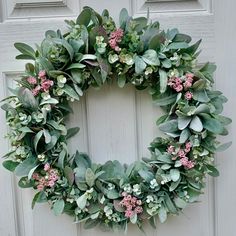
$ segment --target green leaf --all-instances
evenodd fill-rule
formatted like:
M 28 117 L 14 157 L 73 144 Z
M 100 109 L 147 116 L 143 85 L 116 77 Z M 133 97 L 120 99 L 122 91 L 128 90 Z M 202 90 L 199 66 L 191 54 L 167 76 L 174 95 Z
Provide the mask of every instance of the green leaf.
M 158 216 L 161 223 L 164 223 L 167 219 L 167 214 L 166 210 L 164 206 L 161 206 L 161 207 L 158 212 Z
M 175 190 L 178 186 L 181 180 L 181 178 L 179 178 L 179 180 L 175 182 L 171 182 L 171 186 L 170 184 L 169 190 L 170 192 Z
M 88 168 L 86 171 L 85 176 L 86 181 L 89 186 L 92 187 L 94 184 L 96 178 L 94 172 L 93 173 L 92 169 Z
M 46 202 L 47 201 L 47 197 L 45 193 L 46 192 L 41 191 L 37 193 L 36 193 L 32 201 L 31 208 L 33 209 L 35 205 L 36 201 L 38 203 Z
M 66 40 L 62 38 L 63 39 L 57 38 L 52 38 L 54 39 L 50 39 L 57 44 L 59 44 L 63 46 L 67 51 L 69 53 L 71 61 L 73 60 L 74 52 L 73 48 Z
M 38 107 L 38 103 L 32 93 L 28 88 L 20 87 L 22 88 L 19 88 L 17 95 L 20 101 L 24 107 L 34 109 L 32 110 L 36 110 Z
M 209 131 L 216 134 L 221 134 L 223 132 L 224 128 L 222 124 L 217 119 L 211 118 L 207 118 L 209 119 L 203 119 L 203 127 Z
M 137 74 L 141 74 L 144 70 L 146 68 L 146 64 L 143 60 L 143 59 L 138 56 L 136 56 L 135 59 L 135 71 Z
M 15 43 L 14 45 L 16 49 L 22 53 L 24 55 L 28 57 L 28 59 L 36 60 L 35 59 L 35 53 L 34 49 L 30 46 L 24 43 Z M 19 58 L 17 59 L 21 59 L 23 58 Z
M 229 142 L 222 144 L 217 147 L 216 150 L 218 152 L 220 152 L 224 151 L 229 148 L 232 144 L 232 142 Z
M 88 8 L 87 8 L 83 10 L 77 18 L 76 20 L 76 24 L 87 26 L 89 25 L 91 18 L 91 10 Z
M 65 166 L 64 171 L 65 176 L 68 181 L 70 185 L 73 185 L 75 177 L 74 172 L 72 168 L 68 166 Z
M 74 86 L 75 90 L 79 96 L 83 96 L 83 92 L 81 88 L 75 84 L 72 85 Z
M 16 176 L 27 176 L 31 170 L 32 169 L 37 166 L 37 162 L 34 157 L 30 157 L 26 159 L 15 168 L 15 172 Z
M 55 69 L 51 62 L 47 59 L 43 57 L 38 57 L 36 60 L 36 61 L 40 66 L 41 64 L 41 66 L 45 71 L 46 69 L 47 74 L 50 74 L 50 71 L 56 70 Z
M 194 114 L 197 115 L 195 114 L 206 113 L 210 113 L 210 109 L 208 105 L 206 104 L 201 104 L 195 109 Z
M 37 151 L 37 147 L 38 143 L 41 138 L 43 134 L 43 130 L 42 130 L 38 132 L 34 138 L 33 143 L 34 141 L 34 147 L 35 151 Z
M 186 129 L 182 130 L 182 131 L 180 135 L 179 142 L 180 143 L 185 143 L 187 141 L 191 134 L 189 130 L 190 129 Z
M 32 188 L 34 186 L 34 182 L 30 179 L 27 178 L 29 177 L 23 177 L 19 180 L 18 185 L 19 187 L 24 188 Z
M 73 88 L 66 84 L 65 85 L 63 89 L 63 90 L 69 97 L 74 98 L 74 99 L 79 101 L 80 99 L 79 95 L 77 94 Z
M 106 194 L 108 198 L 113 200 L 119 198 L 120 197 L 119 192 L 115 189 L 110 190 L 106 191 Z
M 124 74 L 122 74 L 118 76 L 117 81 L 119 87 L 122 88 L 125 86 L 126 82 L 126 75 Z
M 216 169 L 217 168 L 211 165 L 206 165 L 208 172 L 208 174 L 214 177 L 218 177 L 220 175 L 218 170 Z
M 172 64 L 171 60 L 167 58 L 168 59 L 166 59 L 162 61 L 161 62 L 162 66 L 165 68 L 171 68 Z
M 178 129 L 183 130 L 188 126 L 192 119 L 191 117 L 185 116 L 178 116 Z
M 75 127 L 73 128 L 69 128 L 67 131 L 66 139 L 68 140 L 69 139 L 74 136 L 79 132 L 80 128 L 79 127 Z
M 79 63 L 75 63 L 71 64 L 68 68 L 67 66 L 66 70 L 77 69 L 82 69 L 86 67 L 86 65 Z
M 177 120 L 168 120 L 170 121 L 166 121 L 166 122 L 159 125 L 159 129 L 164 132 L 168 133 L 172 133 L 178 131 L 178 124 Z
M 191 37 L 188 35 L 180 33 L 177 33 L 172 41 L 175 42 L 184 42 L 188 43 L 191 42 Z
M 189 128 L 197 132 L 201 132 L 203 129 L 203 125 L 199 117 L 198 116 L 194 116 L 191 122 L 189 127 L 191 127 Z
M 12 172 L 14 171 L 19 163 L 20 162 L 15 162 L 11 160 L 7 160 L 2 163 L 3 167 Z
M 55 215 L 57 216 L 62 214 L 65 206 L 65 203 L 63 199 L 59 199 L 61 200 L 55 200 L 57 201 L 53 204 L 53 208 L 52 208 Z
M 199 102 L 203 102 L 206 103 L 210 101 L 209 96 L 208 98 L 207 94 L 205 90 L 197 90 L 199 91 L 194 91 L 193 94 L 193 99 Z
M 153 96 L 152 98 L 155 104 L 161 106 L 166 106 L 175 102 L 176 100 L 177 95 L 175 94 L 173 94 L 168 96 L 165 94 L 159 94 L 158 96 L 154 95 Z
M 184 42 L 174 42 L 170 44 L 166 47 L 169 49 L 173 49 L 175 50 L 179 49 L 188 48 L 189 47 L 188 43 Z
M 93 219 L 87 219 L 84 224 L 84 229 L 90 229 L 95 227 L 99 224 L 100 220 L 101 219 L 97 219 L 91 220 Z M 99 215 L 99 212 L 98 213 Z
M 137 220 L 138 218 L 136 213 L 135 213 L 130 217 L 130 221 L 132 224 L 136 224 L 137 222 Z
M 43 100 L 40 104 L 40 106 L 47 104 L 57 104 L 60 102 L 56 99 L 54 98 L 50 98 L 46 100 Z
M 87 203 L 87 195 L 85 194 L 81 195 L 76 201 L 77 205 L 80 209 L 84 209 Z
M 43 132 L 45 139 L 45 143 L 47 144 L 51 142 L 51 136 L 48 130 L 44 129 Z
M 160 62 L 156 51 L 152 49 L 148 49 L 150 50 L 145 51 L 144 55 L 142 57 L 143 61 L 147 63 L 149 65 L 157 66 L 160 65 Z
M 160 83 L 160 92 L 163 93 L 166 91 L 167 85 L 167 79 L 168 81 L 167 73 L 163 70 L 159 69 Z
M 123 8 L 120 12 L 119 17 L 119 21 L 120 27 L 124 29 L 126 25 L 127 20 L 128 22 L 129 16 L 128 12 L 126 8 Z
M 175 182 L 179 180 L 180 176 L 180 173 L 178 169 L 171 169 L 170 172 L 170 176 L 173 182 L 174 181 Z
M 174 200 L 174 202 L 177 207 L 182 209 L 186 207 L 187 206 L 187 202 L 186 202 L 182 199 L 178 197 L 177 196 Z

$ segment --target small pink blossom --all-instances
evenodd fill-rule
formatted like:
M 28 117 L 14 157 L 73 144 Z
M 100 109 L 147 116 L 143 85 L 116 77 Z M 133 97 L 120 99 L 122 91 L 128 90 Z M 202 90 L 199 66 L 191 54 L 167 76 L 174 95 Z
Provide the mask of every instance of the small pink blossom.
M 132 196 L 131 195 L 127 195 L 126 199 L 129 200 L 133 199 L 132 198 Z
M 142 213 L 143 212 L 143 208 L 139 206 L 135 208 L 134 211 L 138 214 Z
M 193 96 L 193 94 L 189 91 L 185 93 L 185 99 L 187 100 L 191 100 Z
M 183 90 L 183 86 L 180 84 L 176 85 L 173 86 L 173 87 L 177 92 L 181 92 Z
M 195 165 L 196 164 L 192 161 L 188 161 L 187 166 L 186 165 L 187 169 L 190 169 L 194 167 Z
M 121 50 L 119 46 L 118 45 L 119 41 L 120 43 L 124 33 L 122 29 L 120 28 L 110 34 L 109 39 L 109 43 L 110 47 L 116 51 L 120 51 Z
M 122 196 L 125 197 L 127 196 L 127 192 L 122 192 Z
M 33 173 L 32 178 L 36 180 L 39 180 L 39 174 L 37 173 Z
M 52 85 L 53 87 L 53 81 L 51 80 L 46 80 L 42 82 L 41 85 L 41 89 L 45 92 L 47 92 Z
M 183 166 L 187 166 L 188 164 L 188 158 L 186 157 L 184 157 L 180 159 L 180 161 Z
M 48 183 L 49 188 L 50 187 L 53 187 L 55 184 L 56 183 L 52 180 L 51 179 Z
M 32 84 L 33 85 L 37 84 L 37 81 L 35 77 L 30 76 L 30 77 L 27 78 L 28 83 Z
M 134 212 L 131 210 L 126 210 L 125 213 L 125 217 L 127 218 L 131 218 L 133 216 Z
M 41 89 L 41 87 L 39 85 L 37 86 L 33 89 L 31 91 L 34 96 L 37 96 L 39 92 Z
M 168 146 L 167 151 L 170 155 L 171 154 L 175 151 L 175 149 L 173 145 L 169 145 L 171 146 Z
M 50 169 L 50 164 L 48 163 L 47 162 L 44 166 L 44 170 L 47 171 Z
M 188 79 L 193 79 L 194 75 L 195 74 L 189 73 L 188 73 L 184 76 Z
M 187 142 L 185 145 L 186 148 L 191 148 L 192 146 L 191 142 Z
M 178 151 L 178 155 L 180 158 L 184 158 L 185 157 L 185 153 L 183 149 L 181 149 Z
M 140 206 L 142 205 L 142 201 L 141 200 L 137 200 L 136 203 L 139 207 Z
M 40 79 L 45 79 L 46 75 L 46 71 L 45 70 L 41 70 L 41 72 L 40 70 L 38 75 Z
M 37 190 L 42 191 L 44 188 L 44 186 L 40 184 L 38 185 L 37 186 Z
M 178 85 L 182 83 L 182 80 L 178 77 L 175 78 L 175 83 Z

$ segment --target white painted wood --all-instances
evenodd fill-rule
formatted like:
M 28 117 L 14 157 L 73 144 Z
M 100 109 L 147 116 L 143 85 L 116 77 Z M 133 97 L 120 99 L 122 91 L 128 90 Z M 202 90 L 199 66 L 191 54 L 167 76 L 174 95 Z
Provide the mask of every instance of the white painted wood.
M 236 113 L 233 109 L 235 81 L 233 77 L 236 51 L 234 40 L 236 37 L 234 28 L 235 16 L 233 11 L 236 7 L 235 0 L 227 0 L 222 6 L 222 1 L 202 0 L 157 0 L 153 1 L 135 0 L 122 0 L 118 1 L 102 0 L 68 0 L 64 1 L 56 0 L 0 0 L 0 62 L 0 99 L 6 95 L 8 86 L 12 86 L 12 79 L 23 70 L 24 62 L 13 60 L 17 52 L 13 46 L 14 42 L 26 42 L 32 45 L 42 39 L 45 31 L 49 29 L 65 28 L 63 18 L 75 18 L 84 5 L 89 5 L 100 12 L 105 8 L 109 9 L 117 22 L 120 8 L 126 7 L 133 15 L 138 16 L 146 15 L 146 9 L 150 7 L 150 15 L 153 20 L 159 20 L 163 28 L 176 27 L 193 36 L 194 41 L 203 37 L 202 51 L 200 62 L 209 60 L 217 62 L 216 87 L 224 91 L 230 100 L 226 106 L 225 114 L 235 118 Z M 150 142 L 155 136 L 162 135 L 155 125 L 155 122 L 162 111 L 152 103 L 147 91 L 137 91 L 131 86 L 121 89 L 114 84 L 105 86 L 100 90 L 90 89 L 81 101 L 73 104 L 74 114 L 68 118 L 68 127 L 81 126 L 79 134 L 70 141 L 69 146 L 71 153 L 78 149 L 89 153 L 94 161 L 102 163 L 110 159 L 115 159 L 129 163 L 149 154 L 147 148 Z M 233 236 L 236 206 L 236 191 L 234 187 L 236 160 L 231 156 L 236 149 L 235 142 L 228 151 L 218 155 L 218 163 L 222 174 L 215 182 L 209 177 L 208 186 L 200 202 L 188 207 L 180 217 L 172 217 L 166 224 L 160 225 L 156 231 L 146 227 L 148 236 L 161 235 L 190 236 Z M 33 190 L 21 190 L 17 186 L 15 177 L 0 167 L 0 236 L 45 236 L 54 235 L 61 236 L 120 235 L 120 233 L 114 234 L 101 232 L 96 229 L 89 231 L 83 230 L 81 226 L 72 223 L 72 219 L 66 216 L 54 217 L 47 204 L 39 205 L 32 211 L 30 207 Z M 6 153 L 8 148 L 7 142 L 1 135 L 0 140 L 1 145 L 0 154 Z M 2 133 L 6 133 L 6 127 L 3 112 L 0 112 L 0 124 Z M 135 236 L 143 235 L 132 226 L 126 235 Z M 230 126 L 231 136 L 226 139 L 235 141 L 233 134 L 235 124 Z

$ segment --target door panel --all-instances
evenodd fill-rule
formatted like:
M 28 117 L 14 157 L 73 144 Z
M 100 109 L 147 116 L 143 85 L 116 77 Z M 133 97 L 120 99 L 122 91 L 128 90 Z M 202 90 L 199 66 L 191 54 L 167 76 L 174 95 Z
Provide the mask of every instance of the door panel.
M 105 8 L 109 9 L 117 22 L 120 8 L 126 7 L 133 16 L 145 16 L 149 7 L 151 19 L 160 21 L 162 28 L 177 27 L 181 32 L 193 35 L 193 42 L 202 37 L 203 42 L 201 47 L 203 51 L 200 57 L 200 63 L 209 60 L 215 62 L 219 65 L 216 78 L 216 87 L 225 91 L 230 100 L 226 107 L 225 114 L 235 118 L 235 112 L 231 109 L 236 85 L 232 78 L 233 64 L 236 60 L 234 52 L 230 57 L 231 47 L 236 51 L 233 40 L 228 45 L 228 38 L 235 39 L 236 33 L 232 30 L 235 17 L 232 9 L 236 8 L 235 2 L 230 0 L 222 6 L 222 1 L 218 0 L 214 1 L 214 6 L 212 0 L 122 0 L 118 1 L 102 0 L 43 0 L 0 0 L 0 95 L 2 99 L 7 93 L 7 87 L 13 87 L 13 79 L 19 76 L 24 67 L 24 62 L 13 60 L 17 52 L 13 46 L 14 42 L 25 42 L 33 45 L 42 40 L 44 33 L 47 29 L 65 29 L 64 19 L 74 19 L 85 5 L 91 6 L 100 12 Z M 110 159 L 117 159 L 123 162 L 129 163 L 148 155 L 147 147 L 152 139 L 157 136 L 162 135 L 155 125 L 156 118 L 161 115 L 161 110 L 153 104 L 147 91 L 138 92 L 131 85 L 121 89 L 114 84 L 104 86 L 101 90 L 90 89 L 81 101 L 73 103 L 74 115 L 69 117 L 67 123 L 69 127 L 80 126 L 81 130 L 69 143 L 70 150 L 73 154 L 76 150 L 88 152 L 94 161 L 102 163 Z M 235 178 L 234 168 L 236 164 L 230 155 L 236 147 L 234 146 L 223 154 L 219 154 L 219 166 L 222 174 L 215 183 L 210 177 L 204 194 L 201 198 L 200 202 L 190 206 L 179 217 L 171 217 L 167 223 L 158 226 L 156 231 L 147 226 L 147 235 L 206 236 L 233 236 L 234 217 L 228 217 L 229 212 L 236 210 L 235 190 L 231 187 Z M 0 168 L 0 186 L 1 190 L 0 199 L 1 208 L 0 217 L 0 236 L 46 236 L 53 235 L 62 236 L 67 235 L 74 236 L 79 235 L 84 236 L 96 234 L 97 236 L 108 235 L 121 235 L 101 232 L 97 229 L 86 231 L 79 225 L 73 224 L 72 219 L 66 216 L 54 217 L 47 204 L 37 205 L 32 212 L 31 208 L 32 190 L 22 190 L 18 188 L 14 177 L 2 168 Z M 2 155 L 7 152 L 8 146 L 7 141 L 1 135 L 0 139 L 1 149 L 0 154 Z M 0 122 L 2 133 L 6 133 L 6 126 L 3 112 L 0 112 Z M 143 235 L 132 225 L 128 230 L 128 235 Z M 230 13 L 232 18 L 225 19 L 225 15 Z M 229 219 L 226 224 L 226 233 L 224 233 L 225 219 Z M 235 4 L 234 8 L 229 4 Z M 230 82 L 234 85 L 229 87 Z M 223 50 L 215 50 L 219 48 Z

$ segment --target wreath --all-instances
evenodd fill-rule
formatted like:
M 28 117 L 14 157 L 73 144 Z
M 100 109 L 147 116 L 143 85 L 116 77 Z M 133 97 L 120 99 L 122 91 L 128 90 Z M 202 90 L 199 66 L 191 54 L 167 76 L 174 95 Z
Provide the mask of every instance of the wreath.
M 131 18 L 126 9 L 121 9 L 118 28 L 106 9 L 101 16 L 90 7 L 85 7 L 76 20 L 66 21 L 69 27 L 68 31 L 63 35 L 60 31 L 46 31 L 45 38 L 36 50 L 24 43 L 15 43 L 15 47 L 22 53 L 15 58 L 33 60 L 34 64 L 27 62 L 23 76 L 17 81 L 16 87 L 10 89 L 11 95 L 3 100 L 2 108 L 6 113 L 6 118 L 9 131 L 6 136 L 11 145 L 10 151 L 4 156 L 7 160 L 3 161 L 3 166 L 20 177 L 18 186 L 38 190 L 33 199 L 32 206 L 39 202 L 48 202 L 56 216 L 65 213 L 74 217 L 75 222 L 84 222 L 84 228 L 90 228 L 98 225 L 104 230 L 126 229 L 129 222 L 136 225 L 142 230 L 143 223 L 147 220 L 156 228 L 156 217 L 163 223 L 169 215 L 177 215 L 190 203 L 195 202 L 204 189 L 207 174 L 217 177 L 219 173 L 214 164 L 214 152 L 226 149 L 231 143 L 220 144 L 216 139 L 217 134 L 228 135 L 226 127 L 232 120 L 220 114 L 227 99 L 220 91 L 213 90 L 213 76 L 216 66 L 210 63 L 201 66 L 197 65 L 198 50 L 201 40 L 190 45 L 191 37 L 181 33 L 176 29 L 161 30 L 158 22 L 150 22 L 146 17 Z M 166 134 L 165 138 L 156 137 L 149 146 L 151 156 L 128 165 L 115 160 L 111 160 L 103 164 L 93 163 L 87 154 L 78 151 L 72 156 L 67 147 L 67 140 L 80 131 L 78 127 L 67 129 L 65 124 L 67 116 L 73 112 L 70 106 L 71 102 L 78 101 L 90 87 L 100 88 L 104 83 L 111 83 L 115 81 L 121 89 L 128 83 L 133 84 L 137 90 L 146 89 L 152 97 L 153 103 L 163 108 L 165 114 L 158 119 L 156 123 L 160 130 Z

